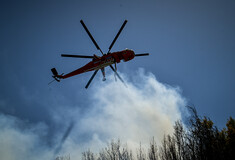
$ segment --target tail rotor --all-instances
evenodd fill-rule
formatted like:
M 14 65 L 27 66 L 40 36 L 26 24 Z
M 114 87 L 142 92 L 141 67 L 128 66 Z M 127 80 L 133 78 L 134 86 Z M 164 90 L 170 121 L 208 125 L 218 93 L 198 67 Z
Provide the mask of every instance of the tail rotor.
M 53 74 L 53 76 L 51 76 L 55 79 L 54 80 L 48 83 L 48 85 L 55 81 L 60 82 L 60 79 L 63 74 L 62 75 L 58 75 L 58 73 L 56 69 L 54 68 L 51 69 L 51 70 Z

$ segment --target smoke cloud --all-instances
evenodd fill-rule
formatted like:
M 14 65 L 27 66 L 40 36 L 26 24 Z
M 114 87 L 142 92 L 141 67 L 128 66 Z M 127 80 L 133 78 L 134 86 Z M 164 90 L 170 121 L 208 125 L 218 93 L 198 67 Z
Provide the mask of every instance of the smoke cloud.
M 40 140 L 41 138 L 45 133 L 47 129 L 45 125 L 41 123 L 40 123 L 35 126 L 33 126 L 26 128 L 25 127 L 27 123 L 28 122 L 24 122 L 14 117 L 1 114 L 0 115 L 0 159 L 9 160 L 14 160 L 21 159 L 19 160 L 28 159 L 36 160 L 43 159 L 47 159 L 50 157 L 52 157 L 52 153 L 48 147 Z
M 149 145 L 150 139 L 154 136 L 158 144 L 160 144 L 164 134 L 172 134 L 174 122 L 181 119 L 181 110 L 185 107 L 186 103 L 185 99 L 181 96 L 179 88 L 175 88 L 158 82 L 152 73 L 145 74 L 143 69 L 140 69 L 137 74 L 138 76 L 134 77 L 136 83 L 127 83 L 127 88 L 120 82 L 116 82 L 112 79 L 108 84 L 102 85 L 96 85 L 99 86 L 93 90 L 95 90 L 93 98 L 93 107 L 88 116 L 82 120 L 80 129 L 88 133 L 92 133 L 95 139 L 103 142 L 108 140 L 109 141 L 114 138 L 118 138 L 127 143 L 130 148 L 134 148 L 138 147 L 140 142 L 143 144 Z
M 91 93 L 90 104 L 85 112 L 81 112 L 79 109 L 62 107 L 56 112 L 51 112 L 52 116 L 62 125 L 69 127 L 62 132 L 54 136 L 54 142 L 57 143 L 53 146 L 49 146 L 41 141 L 41 137 L 48 132 L 47 125 L 42 123 L 29 127 L 30 129 L 20 127 L 20 123 L 25 123 L 14 117 L 4 115 L 0 115 L 0 146 L 0 159 L 53 159 L 54 153 L 65 155 L 70 155 L 71 159 L 81 159 L 81 152 L 89 148 L 96 152 L 107 145 L 109 141 L 120 139 L 122 143 L 127 143 L 128 148 L 134 151 L 138 148 L 140 142 L 143 147 L 149 145 L 150 140 L 153 136 L 159 145 L 165 133 L 166 134 L 172 134 L 174 122 L 182 119 L 182 114 L 186 105 L 186 101 L 181 94 L 181 90 L 177 87 L 172 87 L 157 81 L 154 75 L 150 73 L 145 73 L 144 69 L 138 69 L 136 76 L 128 76 L 122 75 L 127 84 L 127 88 L 119 81 L 115 82 L 113 75 L 110 75 L 105 83 L 97 81 L 91 87 L 89 92 Z M 60 114 L 65 114 L 69 122 L 74 122 L 70 124 L 63 119 L 59 120 Z

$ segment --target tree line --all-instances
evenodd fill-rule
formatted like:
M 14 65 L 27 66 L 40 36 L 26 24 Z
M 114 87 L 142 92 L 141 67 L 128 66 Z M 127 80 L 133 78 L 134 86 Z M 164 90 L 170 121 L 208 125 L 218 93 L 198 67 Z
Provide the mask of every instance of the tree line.
M 219 130 L 214 124 L 208 117 L 200 117 L 194 107 L 188 107 L 192 115 L 188 118 L 186 127 L 181 121 L 176 121 L 174 127 L 174 133 L 171 135 L 165 135 L 160 146 L 157 146 L 156 142 L 153 137 L 148 148 L 143 148 L 140 143 L 140 146 L 135 154 L 130 150 L 126 147 L 121 146 L 120 140 L 116 141 L 112 141 L 104 148 L 100 152 L 96 154 L 89 150 L 82 153 L 82 159 L 85 160 L 218 160 L 230 160 L 234 159 L 235 155 L 235 121 L 231 116 L 228 120 L 225 128 Z

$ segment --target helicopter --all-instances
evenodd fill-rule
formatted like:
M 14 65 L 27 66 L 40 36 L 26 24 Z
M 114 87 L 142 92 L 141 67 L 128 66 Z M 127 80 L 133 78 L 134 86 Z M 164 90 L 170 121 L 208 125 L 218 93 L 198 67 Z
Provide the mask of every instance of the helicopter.
M 108 49 L 108 53 L 103 53 L 103 52 L 100 48 L 83 21 L 84 20 L 80 20 L 80 22 L 90 38 L 97 49 L 101 52 L 102 56 L 97 56 L 95 53 L 93 56 L 81 55 L 61 54 L 62 57 L 83 58 L 87 58 L 92 60 L 85 65 L 67 74 L 60 74 L 60 76 L 55 68 L 50 69 L 52 70 L 53 76 L 51 76 L 55 79 L 49 83 L 49 84 L 54 81 L 60 82 L 62 80 L 60 79 L 65 79 L 79 74 L 91 71 L 95 71 L 94 72 L 85 87 L 87 89 L 95 76 L 99 70 L 101 70 L 103 77 L 103 81 L 107 80 L 106 79 L 105 74 L 105 67 L 110 67 L 113 71 L 115 75 L 115 81 L 116 79 L 116 75 L 122 83 L 125 84 L 125 83 L 121 77 L 117 72 L 117 68 L 116 64 L 121 62 L 122 59 L 125 62 L 131 60 L 135 57 L 144 56 L 148 56 L 149 54 L 150 53 L 135 54 L 133 50 L 129 49 L 121 50 L 123 51 L 114 52 L 110 52 L 114 44 L 125 26 L 127 22 L 127 20 L 124 21 L 122 25 L 114 39 Z M 114 63 L 115 67 L 112 66 Z

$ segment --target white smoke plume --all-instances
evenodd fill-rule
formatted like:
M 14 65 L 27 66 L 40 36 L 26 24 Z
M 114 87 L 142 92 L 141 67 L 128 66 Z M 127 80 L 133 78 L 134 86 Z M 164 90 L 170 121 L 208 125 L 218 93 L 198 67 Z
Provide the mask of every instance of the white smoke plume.
M 19 155 L 23 159 L 51 159 L 56 150 L 62 154 L 66 155 L 70 154 L 71 159 L 81 159 L 81 152 L 90 148 L 92 151 L 97 152 L 113 139 L 115 140 L 120 139 L 122 143 L 127 143 L 128 148 L 134 151 L 139 147 L 139 142 L 144 147 L 149 145 L 150 140 L 153 136 L 159 145 L 164 135 L 173 133 L 173 125 L 176 120 L 181 120 L 183 111 L 186 105 L 186 100 L 181 96 L 181 92 L 179 88 L 160 83 L 153 74 L 149 73 L 146 74 L 144 70 L 140 69 L 135 77 L 124 76 L 127 86 L 126 88 L 121 82 L 117 82 L 111 80 L 104 83 L 98 82 L 90 88 L 91 92 L 91 101 L 87 111 L 81 115 L 80 111 L 73 109 L 68 112 L 68 108 L 62 107 L 56 112 L 52 113 L 57 121 L 61 114 L 66 114 L 74 124 L 69 126 L 64 135 L 61 135 L 62 140 L 59 140 L 59 135 L 55 136 L 58 140 L 59 147 L 55 146 L 54 148 L 48 147 L 40 142 L 40 133 L 46 132 L 46 127 L 40 124 L 29 130 L 21 130 L 15 123 L 16 119 L 12 117 L 0 116 L 0 145 L 5 147 L 0 147 L 0 159 L 18 159 Z M 134 78 L 134 83 L 128 81 L 128 78 Z M 61 120 L 59 123 L 63 124 L 64 120 Z M 108 79 L 113 78 L 112 74 Z
M 181 109 L 185 108 L 186 102 L 180 93 L 180 89 L 176 87 L 176 88 L 165 85 L 157 81 L 154 75 L 150 73 L 145 74 L 143 69 L 140 69 L 135 79 L 135 84 L 127 83 L 128 88 L 119 82 L 118 83 L 112 80 L 107 84 L 98 86 L 95 90 L 94 95 L 93 108 L 87 117 L 82 120 L 80 129 L 84 132 L 92 133 L 96 140 L 102 141 L 109 141 L 114 138 L 119 138 L 122 142 L 126 142 L 130 148 L 134 148 L 138 147 L 140 142 L 143 144 L 149 145 L 150 139 L 154 136 L 158 144 L 160 144 L 164 134 L 171 134 L 173 131 L 173 126 L 176 120 L 181 120 Z
M 24 122 L 14 117 L 1 114 L 0 115 L 0 159 L 5 160 L 20 160 L 29 159 L 33 160 L 46 159 L 53 156 L 53 152 L 40 140 L 40 137 L 45 133 L 47 129 L 45 125 L 41 123 L 28 129 L 24 128 L 26 122 Z

